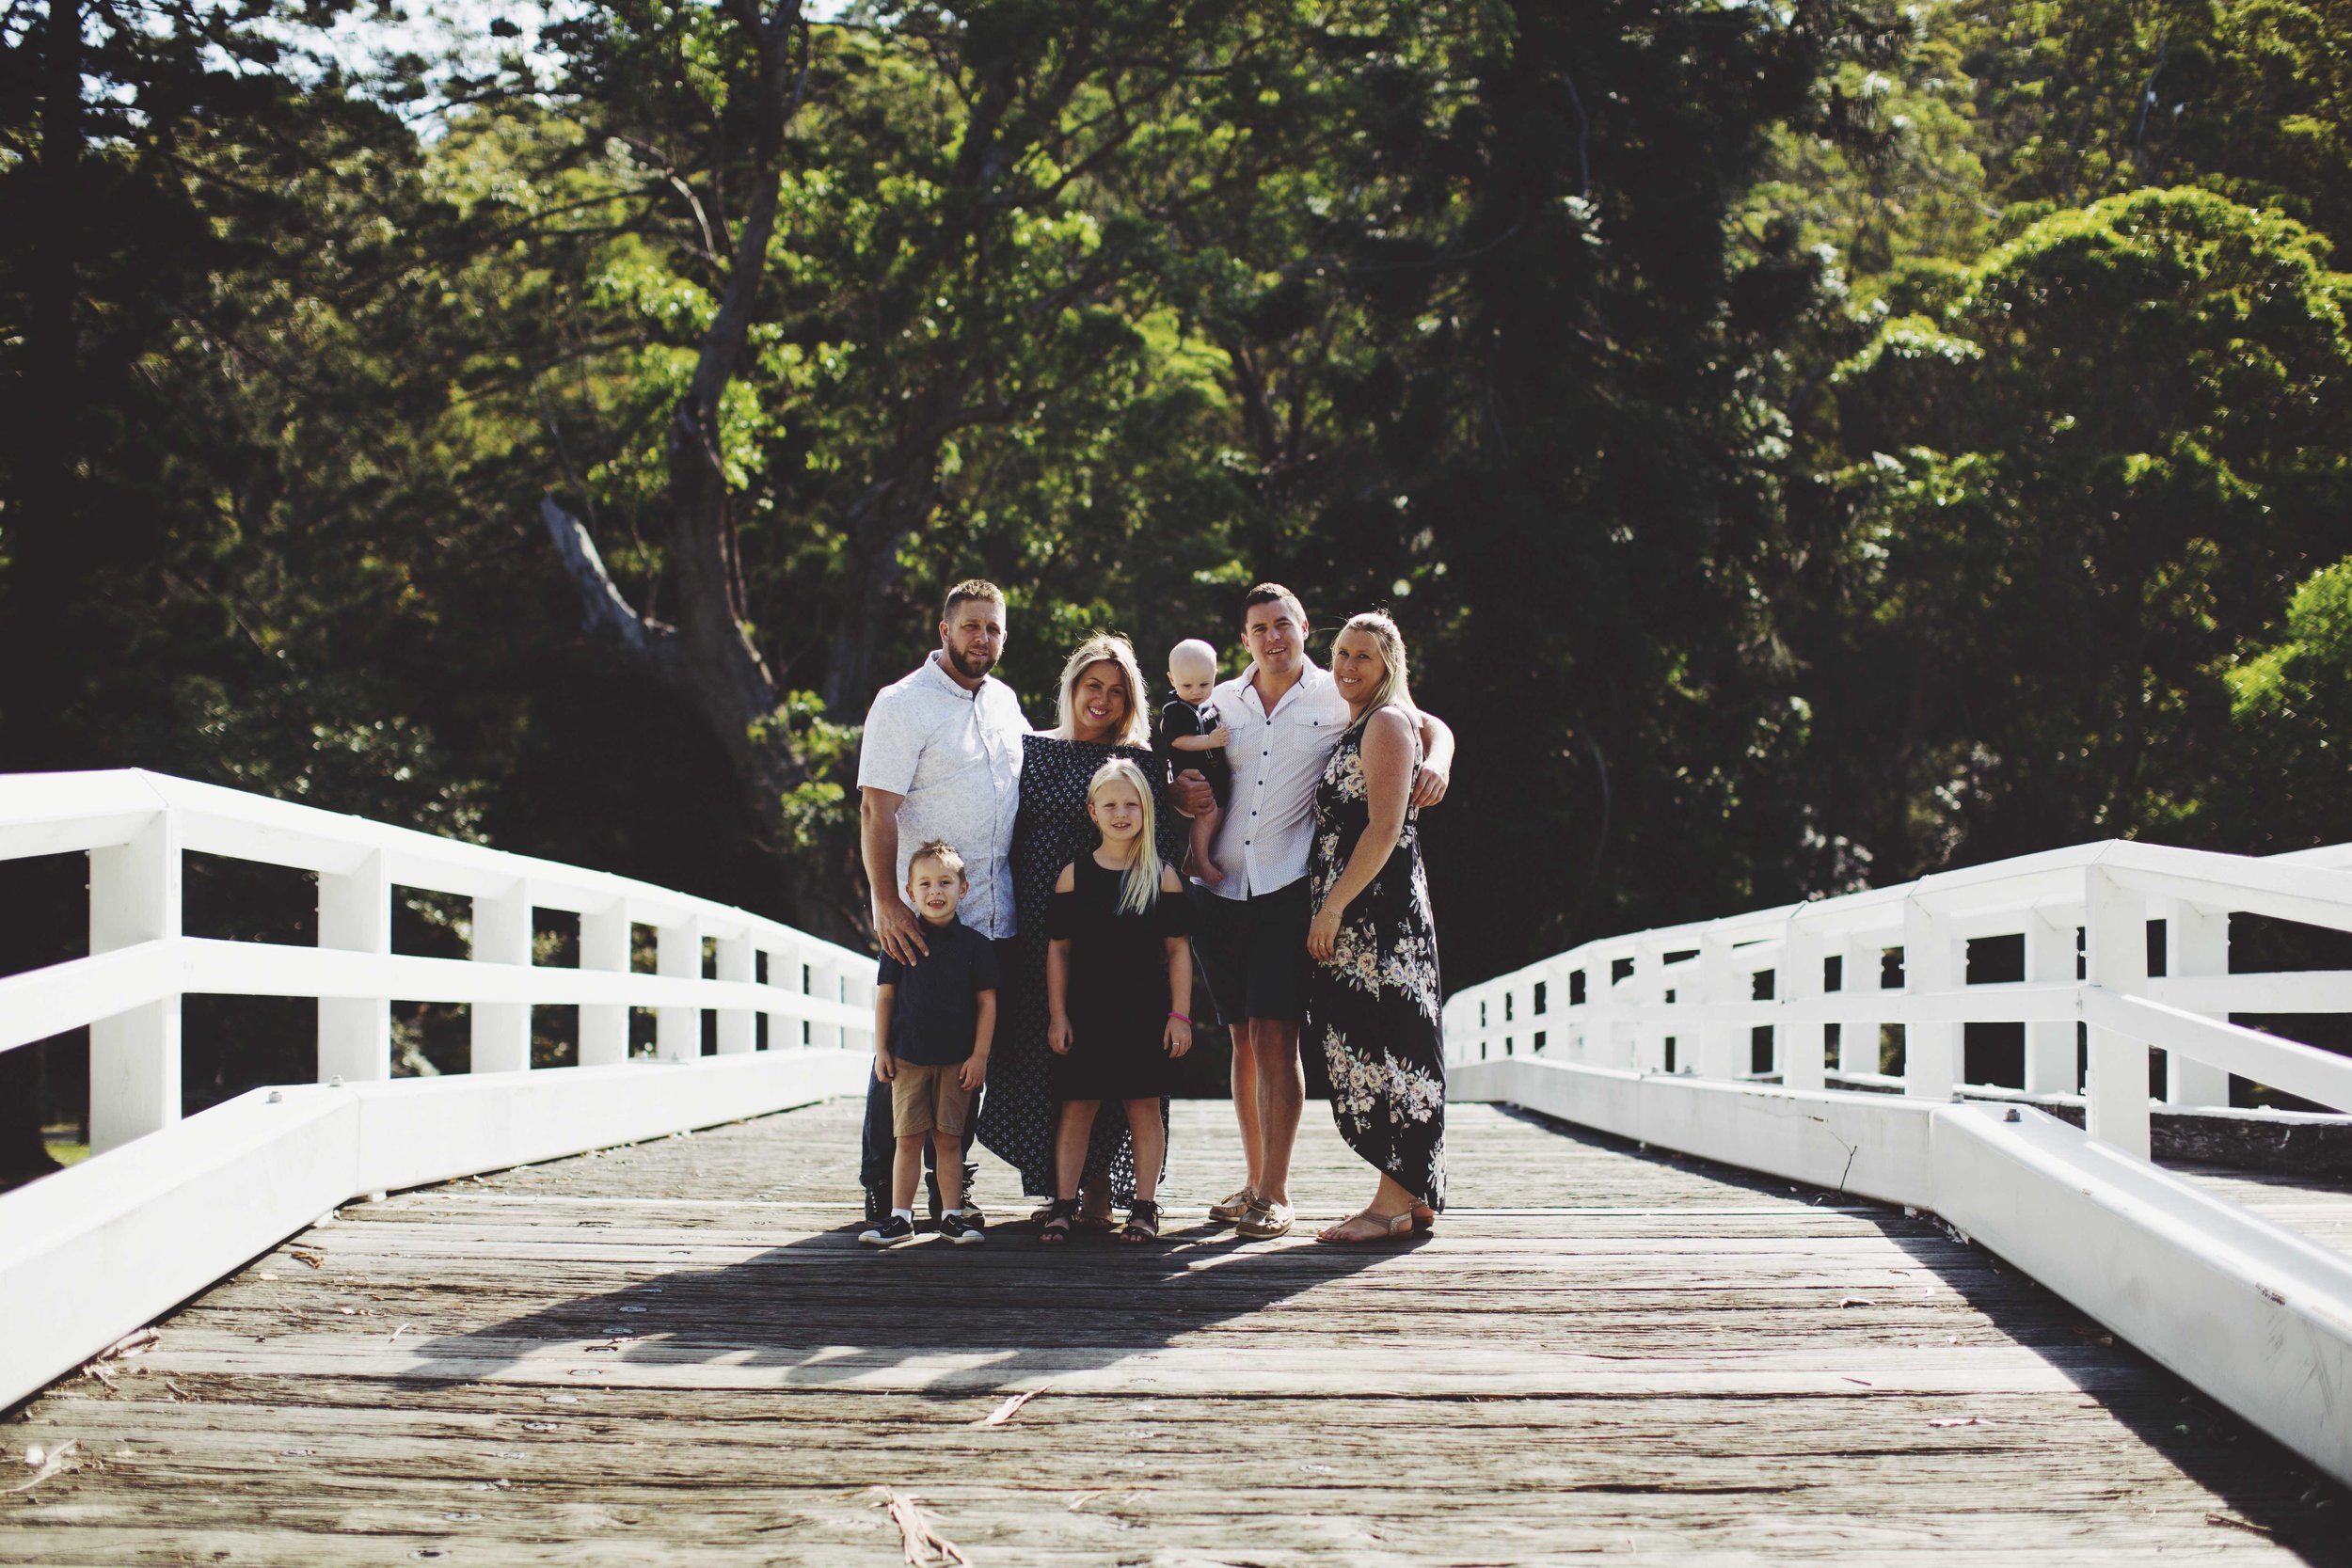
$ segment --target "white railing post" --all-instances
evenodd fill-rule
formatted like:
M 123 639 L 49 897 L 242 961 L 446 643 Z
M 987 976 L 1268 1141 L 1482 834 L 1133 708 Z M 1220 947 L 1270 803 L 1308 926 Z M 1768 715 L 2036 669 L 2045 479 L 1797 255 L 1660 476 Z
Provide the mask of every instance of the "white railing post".
M 837 960 L 829 948 L 811 952 L 807 965 L 807 982 L 810 997 L 820 1000 L 833 1000 L 838 995 Z M 812 1048 L 835 1049 L 846 1046 L 847 1033 L 833 1025 L 812 1022 L 809 1032 L 809 1041 Z
M 1745 999 L 1734 959 L 1732 945 L 1727 940 L 1709 931 L 1699 940 L 1699 955 L 1692 967 L 1694 972 L 1677 990 L 1678 999 L 1700 1007 L 1731 1005 Z M 1746 1077 L 1749 1065 L 1745 1033 L 1738 1024 L 1708 1021 L 1696 1025 L 1692 1055 L 1698 1075 L 1720 1079 Z
M 92 1152 L 104 1151 L 182 1119 L 181 997 L 175 993 L 89 1023 L 89 1126 Z M 182 857 L 177 815 L 168 808 L 157 811 L 129 842 L 89 851 L 88 951 L 94 955 L 180 936 L 182 920 Z
M 474 897 L 470 956 L 475 962 L 530 966 L 532 959 L 532 903 L 528 882 L 519 879 L 502 894 Z M 471 1072 L 526 1071 L 531 1066 L 532 1006 L 527 1003 L 476 1003 L 471 1006 Z
M 1824 945 L 1820 933 L 1799 913 L 1787 921 L 1775 992 L 1784 1010 L 1817 1003 L 1824 995 Z M 1820 1022 L 1781 1022 L 1774 1032 L 1783 1085 L 1793 1090 L 1819 1090 L 1825 1087 L 1825 1028 Z
M 800 963 L 796 948 L 760 948 L 767 955 L 767 976 L 764 983 L 771 991 L 778 994 L 798 991 L 800 983 Z M 774 1052 L 800 1046 L 797 1021 L 781 1012 L 779 1004 L 772 1003 L 762 1009 L 768 1021 L 768 1049 Z
M 2169 977 L 2216 976 L 2229 974 L 2229 916 L 2226 911 L 2209 911 L 2177 900 L 2170 907 L 2166 919 L 2167 972 Z M 2227 1107 L 2230 1103 L 2230 1073 L 2225 1069 L 2172 1050 L 2166 1053 L 2166 1101 L 2172 1105 Z
M 874 1050 L 874 1037 L 870 1022 L 877 986 L 869 970 L 860 970 L 845 977 L 845 1000 L 850 1000 L 868 1022 L 866 1027 L 846 1030 L 843 1047 L 869 1054 Z
M 627 974 L 632 964 L 632 927 L 626 899 L 603 911 L 582 913 L 580 918 L 580 967 L 583 970 Z M 629 1007 L 624 1004 L 582 1004 L 579 1008 L 579 1064 L 583 1067 L 616 1065 L 628 1061 L 629 1050 Z
M 1937 996 L 1960 990 L 1959 943 L 1952 936 L 1949 920 L 1923 901 L 1915 891 L 1904 903 L 1904 990 L 1911 997 Z M 1922 1022 L 1915 1013 L 1905 1021 L 1904 1094 L 1938 1100 L 1953 1100 L 1961 1077 L 1963 1024 L 1956 1022 Z
M 1882 990 L 1883 950 L 1879 937 L 1852 934 L 1847 939 L 1841 968 L 1841 995 L 1850 996 L 1866 992 L 1874 996 Z M 1839 1069 L 1844 1074 L 1878 1074 L 1883 1067 L 1880 1040 L 1881 1022 L 1873 1015 L 1860 1020 L 1849 1019 L 1840 1025 Z
M 1608 983 L 1614 1008 L 1622 1015 L 1613 1023 L 1613 1032 L 1628 1067 L 1638 1071 L 1661 1071 L 1665 1070 L 1664 1026 L 1645 1019 L 1649 1009 L 1662 1005 L 1662 990 L 1656 982 L 1657 960 L 1645 950 L 1638 948 L 1629 955 L 1629 970 L 1623 981 Z M 1614 974 L 1614 958 L 1606 960 L 1608 974 Z
M 755 967 L 753 940 L 748 930 L 721 936 L 716 939 L 716 979 L 749 984 L 755 980 Z M 719 1054 L 749 1053 L 755 1050 L 756 1042 L 755 1010 L 748 1007 L 728 1006 L 718 1010 L 716 1048 Z
M 2148 1048 L 2141 1039 L 2092 1025 L 2089 1030 L 2089 1071 L 2085 1093 L 2087 1129 L 2090 1135 L 2142 1159 L 2151 1157 Z M 2087 872 L 2086 931 L 2088 983 L 2113 992 L 2135 995 L 2144 993 L 2147 982 L 2145 899 L 2095 865 Z
M 2025 1025 L 2025 1090 L 2034 1095 L 2072 1095 L 2080 1088 L 2077 1024 L 2073 1021 L 2031 1022 Z M 2026 981 L 2032 983 L 2074 983 L 2078 977 L 2078 929 L 2072 912 L 2038 906 L 2030 912 L 2024 933 Z
M 348 873 L 318 875 L 318 947 L 386 957 L 390 953 L 391 888 L 383 853 L 371 850 Z M 391 1077 L 389 995 L 358 998 L 321 998 L 317 1005 L 317 1077 L 322 1084 L 340 1078 L 348 1083 L 382 1081 Z
M 657 927 L 657 971 L 661 976 L 700 980 L 703 976 L 702 924 L 698 916 L 690 914 L 678 917 L 675 924 Z M 656 1055 L 664 1060 L 694 1061 L 701 1056 L 701 1010 L 694 1006 L 662 1006 L 656 1009 Z

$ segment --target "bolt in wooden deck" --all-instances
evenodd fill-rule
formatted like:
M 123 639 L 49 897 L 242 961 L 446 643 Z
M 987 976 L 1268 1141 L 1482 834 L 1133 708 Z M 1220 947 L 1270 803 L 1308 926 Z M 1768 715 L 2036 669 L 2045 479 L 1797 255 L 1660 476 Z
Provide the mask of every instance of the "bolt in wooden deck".
M 1931 1220 L 1635 1149 L 1482 1105 L 1453 1109 L 1454 1211 L 1434 1240 L 1383 1251 L 1238 1243 L 1198 1219 L 1239 1169 L 1229 1111 L 1214 1103 L 1177 1106 L 1170 1242 L 1149 1251 L 1087 1242 L 1057 1254 L 1034 1244 L 1001 1164 L 982 1177 L 999 1227 L 977 1249 L 929 1241 L 882 1256 L 852 1243 L 854 1107 L 841 1103 L 361 1205 L 275 1251 L 167 1321 L 152 1350 L 53 1389 L 1 1429 L 12 1485 L 27 1445 L 75 1442 L 82 1466 L 0 1499 L 0 1560 L 39 1563 L 897 1564 L 899 1538 L 867 1489 L 912 1492 L 977 1563 L 1525 1564 L 1580 1560 L 2086 1564 L 2193 1557 L 2329 1561 L 2352 1536 L 2352 1501 L 2277 1448 Z M 1335 1217 L 1372 1184 L 1311 1105 L 1297 1191 L 1309 1214 Z M 1005 1425 L 976 1425 L 1010 1392 L 1043 1389 Z

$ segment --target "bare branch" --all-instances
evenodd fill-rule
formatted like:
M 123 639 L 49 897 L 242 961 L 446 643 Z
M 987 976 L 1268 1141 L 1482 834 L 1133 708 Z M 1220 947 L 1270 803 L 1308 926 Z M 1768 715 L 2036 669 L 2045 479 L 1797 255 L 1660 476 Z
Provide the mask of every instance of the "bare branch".
M 581 605 L 588 631 L 614 639 L 631 654 L 651 661 L 668 657 L 671 630 L 638 614 L 612 580 L 588 531 L 549 494 L 542 498 L 541 515 Z

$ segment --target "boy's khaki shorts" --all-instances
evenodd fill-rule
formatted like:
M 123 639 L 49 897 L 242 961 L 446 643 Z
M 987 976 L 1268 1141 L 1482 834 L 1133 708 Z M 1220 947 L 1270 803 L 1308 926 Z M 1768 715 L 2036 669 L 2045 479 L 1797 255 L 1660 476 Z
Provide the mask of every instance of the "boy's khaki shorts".
M 961 1136 L 973 1093 L 961 1087 L 959 1077 L 962 1064 L 931 1065 L 916 1064 L 898 1059 L 892 1085 L 893 1135 L 900 1138 L 934 1132 Z

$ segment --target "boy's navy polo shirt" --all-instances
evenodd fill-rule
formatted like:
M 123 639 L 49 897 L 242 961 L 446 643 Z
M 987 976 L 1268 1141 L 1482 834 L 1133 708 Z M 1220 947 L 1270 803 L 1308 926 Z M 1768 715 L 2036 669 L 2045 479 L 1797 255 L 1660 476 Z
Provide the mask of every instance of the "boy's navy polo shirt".
M 923 923 L 922 933 L 930 952 L 912 966 L 904 966 L 885 952 L 880 958 L 877 984 L 896 986 L 889 1046 L 892 1056 L 914 1065 L 948 1065 L 963 1063 L 973 1053 L 977 1026 L 977 992 L 1001 989 L 994 944 L 957 918 L 943 927 Z

